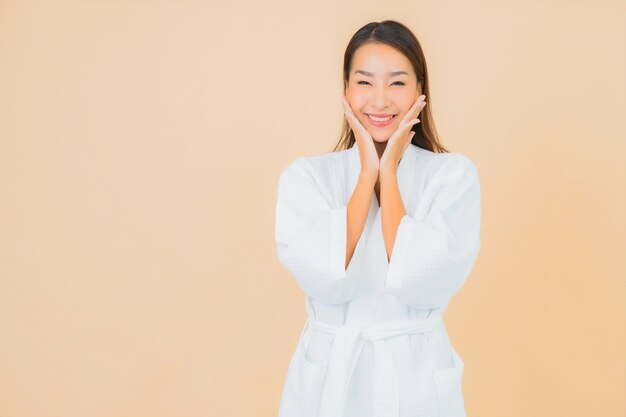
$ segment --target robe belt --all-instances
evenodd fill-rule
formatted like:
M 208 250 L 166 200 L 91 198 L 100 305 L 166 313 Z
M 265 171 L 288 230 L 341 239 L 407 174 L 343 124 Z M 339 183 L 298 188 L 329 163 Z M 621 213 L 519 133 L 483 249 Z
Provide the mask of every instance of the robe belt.
M 352 374 L 360 356 L 365 341 L 370 341 L 374 343 L 375 362 L 374 367 L 374 380 L 376 384 L 376 390 L 374 394 L 374 416 L 384 415 L 391 417 L 399 417 L 399 376 L 393 355 L 386 342 L 387 338 L 401 335 L 414 334 L 444 326 L 442 315 L 428 318 L 411 319 L 385 322 L 372 325 L 334 325 L 316 320 L 309 316 L 305 325 L 305 331 L 308 327 L 335 335 L 327 367 L 327 373 L 320 405 L 320 417 L 343 417 L 348 390 Z M 389 369 L 396 369 L 395 375 L 389 378 Z

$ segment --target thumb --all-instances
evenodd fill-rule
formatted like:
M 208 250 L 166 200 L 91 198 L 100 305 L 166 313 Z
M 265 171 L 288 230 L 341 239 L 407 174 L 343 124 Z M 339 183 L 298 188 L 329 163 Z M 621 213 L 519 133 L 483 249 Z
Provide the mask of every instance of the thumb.
M 404 154 L 404 153 L 411 143 L 411 141 L 413 137 L 415 134 L 414 130 L 413 132 L 409 133 L 407 140 L 404 145 L 402 150 L 402 154 Z

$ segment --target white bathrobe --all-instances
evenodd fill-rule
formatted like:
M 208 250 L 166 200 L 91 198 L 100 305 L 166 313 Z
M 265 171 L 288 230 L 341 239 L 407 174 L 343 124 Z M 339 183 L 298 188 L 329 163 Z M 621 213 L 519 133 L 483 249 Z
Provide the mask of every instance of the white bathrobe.
M 345 266 L 347 229 L 347 206 L 361 170 L 357 144 L 348 150 L 298 158 L 285 167 L 279 178 L 276 212 L 275 235 L 279 261 L 291 274 L 305 294 L 308 317 L 290 361 L 280 402 L 279 417 L 465 417 L 462 389 L 464 362 L 450 343 L 442 317 L 449 301 L 464 284 L 475 262 L 480 246 L 480 185 L 476 167 L 468 157 L 460 153 L 435 153 L 410 144 L 404 153 L 397 169 L 398 186 L 406 212 L 399 225 L 391 257 L 388 262 L 381 227 L 381 211 L 373 191 L 366 225 L 346 270 Z

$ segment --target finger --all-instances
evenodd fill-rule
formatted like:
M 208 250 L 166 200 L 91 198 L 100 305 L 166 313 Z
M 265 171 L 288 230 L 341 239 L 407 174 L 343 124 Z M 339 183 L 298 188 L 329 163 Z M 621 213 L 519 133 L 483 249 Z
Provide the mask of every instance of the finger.
M 417 116 L 425 104 L 422 100 L 423 95 L 419 97 L 414 103 L 410 109 L 409 109 L 405 115 L 402 120 L 402 123 L 406 123 L 406 121 Z
M 422 109 L 426 104 L 426 102 L 424 96 L 420 96 L 416 101 L 414 104 L 414 106 L 412 107 L 413 111 Z
M 366 130 L 358 119 L 353 113 L 348 110 L 347 109 L 344 113 L 349 124 L 353 131 L 354 131 L 355 135 L 361 136 L 363 135 L 367 135 L 367 131 Z
M 411 120 L 402 126 L 403 131 L 404 129 L 408 129 L 406 130 L 410 129 L 413 126 L 418 123 L 420 123 L 420 120 L 418 119 L 413 119 Z
M 347 111 L 348 107 L 348 105 L 345 99 L 344 95 L 340 95 L 340 98 L 342 105 L 344 109 L 344 111 Z
M 424 108 L 425 106 L 426 108 L 426 103 L 427 102 L 423 101 L 422 102 L 417 108 L 417 112 L 415 114 L 416 118 L 417 116 L 417 115 L 421 113 Z
M 356 118 L 351 110 L 351 109 L 349 104 L 345 98 L 345 96 L 341 95 L 340 97 L 342 104 L 344 108 L 344 113 L 349 120 L 349 121 L 354 120 L 351 118 Z
M 339 97 L 344 108 L 348 107 L 346 105 L 346 100 L 344 95 L 342 93 Z
M 418 117 L 416 116 L 423 110 L 426 105 L 426 101 L 424 100 L 420 102 L 419 106 L 415 109 L 415 113 L 414 117 Z
M 404 153 L 410 144 L 411 144 L 412 138 L 415 135 L 410 134 L 408 135 L 407 135 L 406 139 L 402 147 L 401 154 L 405 154 Z
M 350 114 L 354 116 L 354 114 L 349 103 L 345 97 L 345 95 L 341 95 L 341 100 L 343 104 L 345 111 L 349 112 Z
M 354 124 L 354 125 L 359 124 L 360 126 L 360 123 L 358 119 L 351 109 L 351 108 L 347 100 L 343 99 L 344 103 L 344 113 L 346 116 L 349 122 L 352 122 L 351 125 Z
M 360 123 L 354 114 L 346 110 L 344 113 L 351 127 L 354 129 L 357 127 L 357 124 L 361 124 Z
M 344 112 L 345 115 L 348 121 L 353 128 L 355 128 L 356 125 L 360 123 L 357 118 L 354 114 L 350 109 L 346 109 Z
M 406 135 L 410 135 L 409 131 L 412 126 L 420 122 L 419 119 L 412 119 L 412 120 L 400 126 L 392 136 L 389 141 L 389 143 L 395 143 L 397 142 L 402 143 Z
M 425 95 L 420 95 L 414 104 L 416 109 L 420 109 L 424 107 L 426 104 Z
M 404 116 L 401 121 L 401 125 L 402 124 L 406 123 L 408 119 L 412 118 L 414 110 L 416 109 L 418 103 L 417 100 L 407 112 Z
M 405 144 L 403 148 L 402 154 L 404 154 L 404 153 L 411 143 L 414 136 L 415 136 L 415 132 L 413 130 L 407 137 L 406 143 Z

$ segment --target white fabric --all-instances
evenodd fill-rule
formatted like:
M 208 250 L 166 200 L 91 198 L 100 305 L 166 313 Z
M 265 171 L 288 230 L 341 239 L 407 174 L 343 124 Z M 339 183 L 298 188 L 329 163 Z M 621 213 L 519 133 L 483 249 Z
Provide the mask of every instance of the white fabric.
M 461 386 L 464 363 L 449 341 L 442 318 L 449 301 L 464 284 L 474 264 L 480 248 L 480 186 L 476 166 L 462 153 L 434 153 L 410 144 L 398 165 L 398 185 L 407 214 L 401 219 L 391 257 L 388 262 L 381 227 L 381 211 L 373 194 L 365 227 L 349 265 L 345 270 L 347 227 L 347 204 L 360 174 L 360 162 L 357 145 L 347 150 L 309 157 L 300 157 L 285 167 L 279 178 L 275 235 L 279 260 L 293 276 L 306 295 L 305 305 L 308 317 L 289 365 L 280 402 L 279 417 L 466 417 Z

